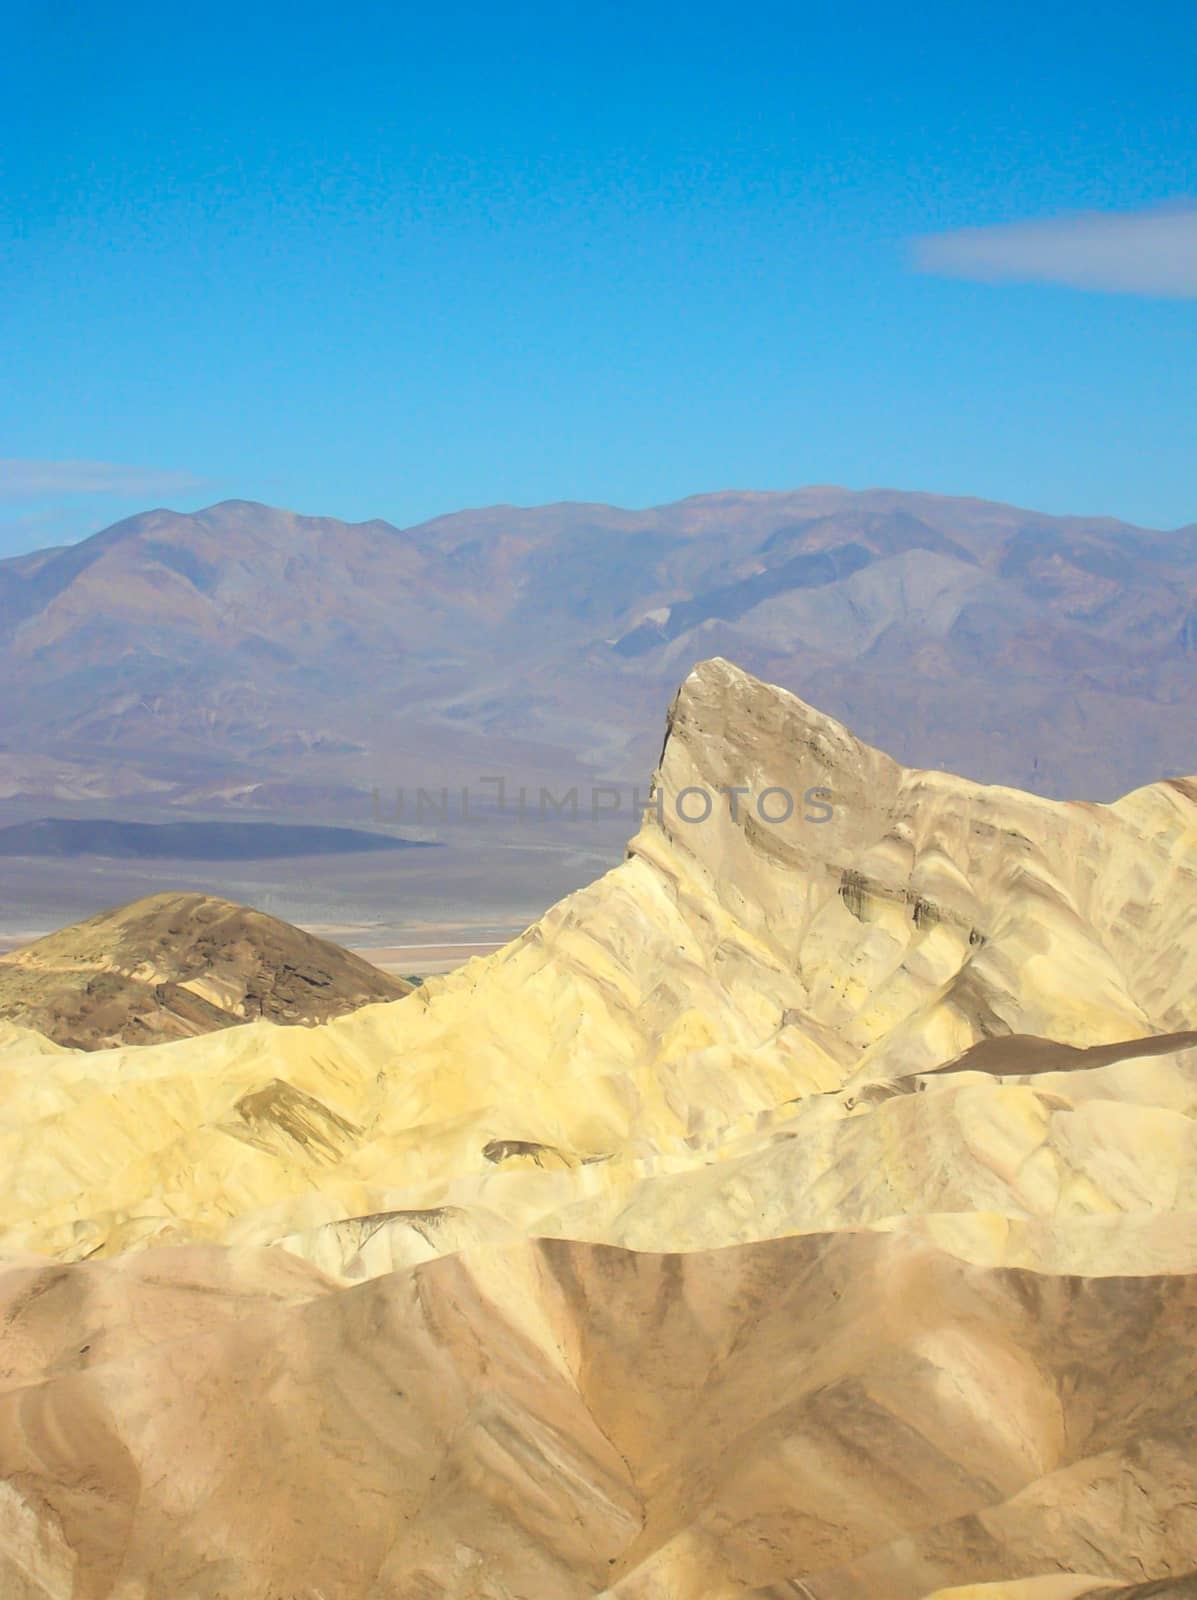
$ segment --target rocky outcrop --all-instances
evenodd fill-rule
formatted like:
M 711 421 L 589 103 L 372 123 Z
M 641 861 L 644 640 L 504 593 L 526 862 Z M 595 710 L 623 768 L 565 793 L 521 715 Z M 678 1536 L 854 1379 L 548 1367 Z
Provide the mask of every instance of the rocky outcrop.
M 1164 781 L 1107 806 L 1056 802 L 901 766 L 800 701 L 715 659 L 692 672 L 674 703 L 654 794 L 624 864 L 555 908 L 506 949 L 388 1003 L 303 1030 L 255 1022 L 174 1043 L 80 1054 L 14 1028 L 0 1038 L 0 1388 L 0 1572 L 14 1595 L 522 1600 L 1088 1600 L 1186 1594 L 1197 1550 L 1197 785 Z
M 203 1035 L 260 1017 L 276 1023 L 321 1023 L 372 1001 L 399 998 L 411 987 L 341 948 L 261 912 L 196 892 L 159 894 L 104 913 L 0 957 L 0 1016 L 36 1029 L 61 1044 L 86 1050 Z

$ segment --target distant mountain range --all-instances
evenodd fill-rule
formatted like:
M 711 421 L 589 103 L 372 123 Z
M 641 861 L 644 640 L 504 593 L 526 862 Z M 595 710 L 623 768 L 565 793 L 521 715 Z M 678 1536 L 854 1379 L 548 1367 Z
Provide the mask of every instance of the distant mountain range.
M 465 511 L 410 528 L 303 516 L 239 501 L 186 516 L 161 509 L 128 519 L 81 543 L 0 562 L 0 799 L 19 809 L 49 799 L 271 814 L 293 811 L 366 820 L 373 788 L 468 783 L 503 773 L 510 784 L 646 777 L 655 759 L 661 704 L 697 659 L 721 654 L 821 705 L 906 761 L 1055 794 L 1106 798 L 1151 778 L 1197 766 L 1197 525 L 1163 534 L 1100 518 L 1058 518 L 973 499 L 819 487 L 784 493 L 713 493 L 644 512 L 581 504 Z

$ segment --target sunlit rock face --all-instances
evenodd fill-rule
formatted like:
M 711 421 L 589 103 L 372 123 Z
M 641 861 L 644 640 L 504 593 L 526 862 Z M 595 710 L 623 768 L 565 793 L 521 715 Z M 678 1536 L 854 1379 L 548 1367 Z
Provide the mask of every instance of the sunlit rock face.
M 623 865 L 553 909 L 515 943 L 403 998 L 302 1030 L 256 1022 L 168 1044 L 77 1053 L 13 1025 L 0 1038 L 0 1545 L 4 1596 L 298 1596 L 342 1600 L 805 1597 L 811 1600 L 1056 1600 L 1182 1594 L 1197 1562 L 1197 885 L 1197 790 L 1184 780 L 1156 784 L 1109 806 L 1058 803 L 900 766 L 792 696 L 716 660 L 694 669 L 671 707 L 655 792 Z

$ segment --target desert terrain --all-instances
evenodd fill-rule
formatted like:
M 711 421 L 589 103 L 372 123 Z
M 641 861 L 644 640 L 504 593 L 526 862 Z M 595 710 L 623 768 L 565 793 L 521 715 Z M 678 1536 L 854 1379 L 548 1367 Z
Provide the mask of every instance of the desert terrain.
M 87 1049 L 201 1035 L 261 1017 L 279 1023 L 323 1022 L 371 1001 L 401 998 L 411 987 L 347 951 L 259 912 L 206 895 L 157 894 L 0 954 L 0 1020 L 16 1019 L 61 1044 Z
M 13 1019 L 0 1042 L 0 1582 L 17 1599 L 572 1600 L 1044 1600 L 1191 1595 L 1197 1571 L 1197 986 L 1197 780 L 1164 778 L 1107 803 L 1061 801 L 901 764 L 802 700 L 716 657 L 689 672 L 670 709 L 651 803 L 620 864 L 560 902 L 498 951 L 314 1027 L 255 1020 L 167 1042 L 74 1050 Z

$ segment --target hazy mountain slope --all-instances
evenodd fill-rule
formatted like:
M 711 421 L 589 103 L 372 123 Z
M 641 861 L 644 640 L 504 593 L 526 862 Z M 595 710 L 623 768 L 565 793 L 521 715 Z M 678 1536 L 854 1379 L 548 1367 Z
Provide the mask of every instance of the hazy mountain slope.
M 319 1023 L 370 1002 L 402 997 L 411 987 L 343 949 L 260 912 L 197 893 L 167 893 L 140 900 L 60 931 L 0 957 L 0 1016 L 33 1028 L 64 1045 L 93 1049 L 204 1034 L 258 1018 L 278 1023 Z
M 249 1025 L 140 1050 L 58 1051 L 15 1029 L 0 1043 L 0 1376 L 0 1573 L 16 1596 L 361 1600 L 598 1600 L 1061 1600 L 1169 1581 L 1181 1595 L 1197 1550 L 1197 940 L 1197 783 L 1166 780 L 1106 805 L 1058 802 L 902 766 L 794 697 L 716 659 L 690 674 L 671 708 L 654 804 L 622 865 L 555 908 L 515 943 L 408 996 L 306 1030 Z
M 1186 730 L 1197 700 L 1197 543 L 1183 530 L 1170 536 L 1099 519 L 1057 518 L 961 498 L 820 488 L 783 494 L 713 494 L 638 513 L 585 504 L 467 511 L 403 531 L 382 522 L 346 524 L 233 501 L 190 516 L 149 511 L 71 548 L 0 563 L 0 662 L 11 690 L 0 713 L 0 736 L 15 793 L 68 792 L 74 772 L 103 762 L 111 790 L 128 792 L 131 763 L 147 798 L 292 801 L 331 790 L 359 816 L 372 783 L 462 783 L 501 766 L 516 776 L 642 775 L 651 764 L 660 697 L 698 657 L 724 652 L 824 705 L 903 759 L 1050 791 L 1112 795 L 1146 778 L 1192 766 Z

